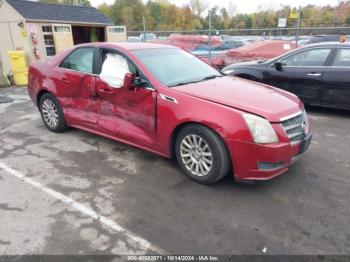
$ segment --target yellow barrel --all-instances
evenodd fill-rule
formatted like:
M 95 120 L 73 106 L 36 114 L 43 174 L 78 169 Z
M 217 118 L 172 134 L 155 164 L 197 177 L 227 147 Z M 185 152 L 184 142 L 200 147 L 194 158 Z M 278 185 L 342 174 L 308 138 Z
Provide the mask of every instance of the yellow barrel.
M 18 70 L 13 70 L 13 77 L 15 85 L 24 86 L 28 84 L 28 69 L 16 69 Z
M 25 56 L 25 52 L 23 51 L 9 51 L 8 54 L 9 55 L 13 71 L 19 69 L 26 69 L 27 67 L 26 59 Z

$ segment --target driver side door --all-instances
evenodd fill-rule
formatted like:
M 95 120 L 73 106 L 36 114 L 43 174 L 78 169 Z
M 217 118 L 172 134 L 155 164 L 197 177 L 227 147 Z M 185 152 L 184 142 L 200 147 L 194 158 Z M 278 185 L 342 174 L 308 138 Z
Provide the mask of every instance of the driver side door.
M 116 88 L 109 85 L 106 81 L 101 78 L 102 73 L 96 80 L 97 91 L 101 99 L 100 108 L 100 117 L 98 122 L 100 130 L 120 139 L 130 143 L 142 146 L 153 146 L 155 137 L 156 125 L 156 91 L 141 73 L 135 64 L 125 55 L 115 50 L 105 49 L 101 48 L 99 53 L 100 57 L 100 64 L 101 66 L 100 73 L 103 69 L 103 64 L 108 53 L 112 53 L 123 57 L 128 62 L 129 71 L 136 77 L 145 79 L 146 81 L 137 83 L 134 81 L 131 89 L 124 85 Z M 113 67 L 112 73 L 118 74 L 117 70 L 125 71 L 125 69 Z

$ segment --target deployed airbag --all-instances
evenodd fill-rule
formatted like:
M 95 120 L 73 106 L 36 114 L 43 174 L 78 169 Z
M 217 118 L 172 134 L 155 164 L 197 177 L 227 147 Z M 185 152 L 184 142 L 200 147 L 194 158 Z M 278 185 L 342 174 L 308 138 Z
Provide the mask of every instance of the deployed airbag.
M 108 53 L 104 62 L 102 66 L 102 69 L 100 75 L 101 80 L 108 84 L 110 86 L 114 88 L 121 88 L 124 84 L 124 78 L 127 73 L 129 73 L 129 69 L 127 60 L 122 56 L 117 54 L 109 53 Z

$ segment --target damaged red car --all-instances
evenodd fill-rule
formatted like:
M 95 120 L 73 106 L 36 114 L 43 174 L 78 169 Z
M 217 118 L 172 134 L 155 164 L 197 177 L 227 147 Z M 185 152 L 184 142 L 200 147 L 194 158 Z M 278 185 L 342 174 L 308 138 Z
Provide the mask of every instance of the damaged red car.
M 211 184 L 217 182 L 230 172 L 237 181 L 268 180 L 288 170 L 289 166 L 303 154 L 310 144 L 311 136 L 308 119 L 301 101 L 294 95 L 282 90 L 262 84 L 230 76 L 225 76 L 191 54 L 176 47 L 156 44 L 138 43 L 98 43 L 75 46 L 44 62 L 35 63 L 30 67 L 28 91 L 31 98 L 40 111 L 44 123 L 50 131 L 61 132 L 70 127 L 78 128 L 141 148 L 169 158 L 175 155 L 183 172 L 192 179 L 203 184 Z

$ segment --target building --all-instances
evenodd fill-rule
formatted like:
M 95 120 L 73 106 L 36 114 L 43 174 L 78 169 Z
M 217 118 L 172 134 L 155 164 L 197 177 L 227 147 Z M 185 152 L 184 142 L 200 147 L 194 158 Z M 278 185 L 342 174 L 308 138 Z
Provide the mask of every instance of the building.
M 11 69 L 7 51 L 21 50 L 25 51 L 27 63 L 29 63 L 52 56 L 61 51 L 74 45 L 84 43 L 100 41 L 126 41 L 126 30 L 124 26 L 113 26 L 112 22 L 95 8 L 89 7 L 43 3 L 23 0 L 0 0 L 0 59 L 3 63 L 4 71 L 7 74 Z

